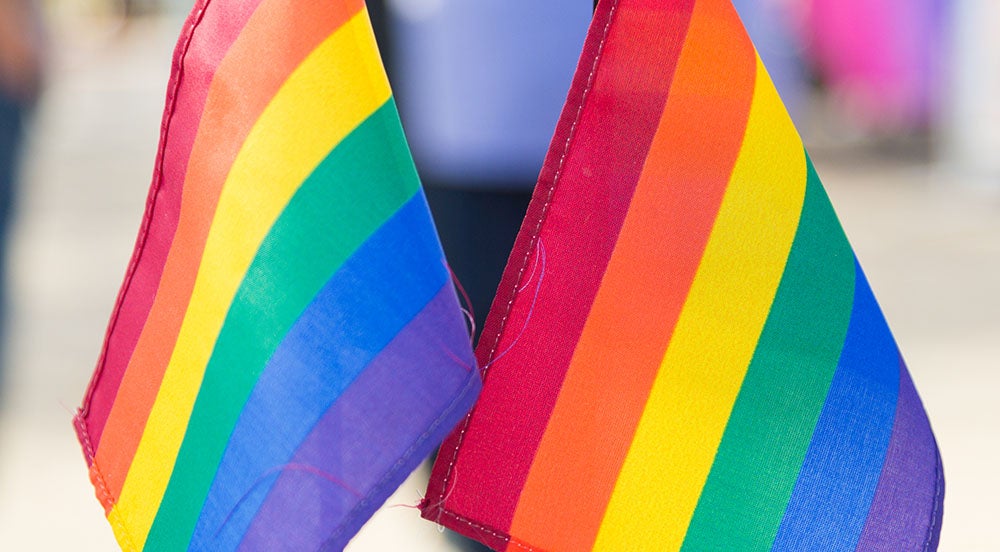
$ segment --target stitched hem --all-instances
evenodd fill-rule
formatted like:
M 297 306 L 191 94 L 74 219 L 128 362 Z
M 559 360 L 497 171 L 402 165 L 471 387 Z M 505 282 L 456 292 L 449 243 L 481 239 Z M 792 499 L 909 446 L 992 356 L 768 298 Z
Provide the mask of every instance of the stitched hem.
M 942 461 L 938 447 L 935 442 L 935 491 L 933 507 L 931 512 L 930 523 L 926 533 L 922 550 L 924 552 L 930 552 L 937 549 L 940 535 L 941 527 L 939 523 L 943 515 L 944 483 L 944 477 Z
M 89 414 L 91 404 L 104 372 L 110 340 L 115 331 L 121 311 L 146 245 L 151 223 L 154 216 L 162 183 L 163 167 L 167 138 L 176 108 L 178 91 L 183 80 L 184 64 L 196 30 L 203 20 L 205 12 L 212 0 L 200 0 L 188 17 L 187 30 L 182 33 L 175 51 L 173 71 L 165 102 L 167 106 L 162 124 L 153 181 L 146 203 L 146 207 L 131 260 L 126 270 L 126 275 L 116 301 L 97 364 L 84 396 L 81 406 L 74 417 L 73 424 L 82 447 L 97 497 L 104 509 L 121 547 L 127 552 L 138 552 L 131 535 L 119 514 L 113 512 L 117 499 L 110 491 L 96 459 L 96 451 L 93 446 L 86 420 Z
M 96 457 L 84 419 L 77 415 L 74 419 L 74 424 L 90 466 L 89 473 L 98 498 L 105 510 L 107 518 L 113 529 L 119 543 L 125 552 L 138 552 L 130 533 L 118 514 L 112 513 L 117 500 L 109 491 L 103 475 L 96 461 Z
M 572 145 L 575 132 L 581 118 L 584 106 L 591 90 L 603 51 L 618 4 L 618 0 L 613 0 L 607 12 L 601 39 L 595 51 L 594 57 L 586 83 L 580 97 L 572 123 L 568 131 L 552 182 L 544 192 L 544 199 L 538 217 L 527 244 L 524 248 L 524 255 L 519 271 L 511 286 L 511 292 L 493 342 L 482 369 L 482 377 L 485 382 L 502 336 L 507 328 L 507 322 L 514 303 L 519 294 L 520 286 L 531 256 L 537 245 L 541 228 L 547 216 L 556 188 L 560 181 L 564 164 Z M 448 467 L 443 477 L 440 490 L 436 496 L 440 499 L 436 507 L 438 511 L 435 519 L 440 523 L 440 516 L 448 511 L 442 505 L 446 501 L 448 488 L 460 449 L 472 418 L 476 411 L 474 406 L 463 422 L 453 449 Z M 536 198 L 532 198 L 534 203 L 542 197 L 536 190 Z M 424 516 L 430 519 L 434 515 L 426 511 Z M 507 537 L 506 542 L 515 542 Z
M 120 314 L 145 249 L 150 227 L 155 214 L 159 193 L 162 186 L 163 167 L 168 134 L 176 109 L 178 91 L 183 80 L 185 61 L 196 30 L 204 18 L 204 14 L 212 0 L 200 0 L 188 17 L 190 24 L 179 40 L 174 56 L 175 61 L 166 99 L 166 108 L 162 125 L 152 185 L 147 198 L 145 211 L 140 227 L 132 257 L 126 270 L 126 274 L 115 304 L 96 367 L 87 389 L 81 406 L 78 410 L 78 415 L 85 418 L 89 415 L 90 405 L 104 372 L 111 337 L 115 332 Z
M 528 552 L 541 552 L 541 550 L 530 545 L 522 543 L 512 537 L 506 532 L 497 530 L 487 525 L 477 523 L 468 518 L 449 510 L 442 508 L 440 513 L 451 518 L 457 522 L 478 532 L 484 532 L 490 536 L 500 540 L 509 545 L 513 545 Z M 462 534 L 467 534 L 464 530 Z

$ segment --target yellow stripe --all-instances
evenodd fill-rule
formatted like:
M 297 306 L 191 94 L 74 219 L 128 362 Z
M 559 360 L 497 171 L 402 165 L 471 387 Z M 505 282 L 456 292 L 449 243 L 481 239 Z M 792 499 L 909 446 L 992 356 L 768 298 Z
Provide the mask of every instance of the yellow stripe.
M 323 42 L 291 75 L 256 122 L 235 161 L 223 189 L 190 302 L 172 356 L 118 502 L 109 515 L 114 526 L 125 525 L 134 544 L 142 548 L 167 485 L 206 366 L 230 304 L 260 244 L 296 190 L 329 151 L 389 98 L 391 93 L 367 25 L 367 13 L 362 11 Z
M 701 263 L 662 363 L 603 519 L 594 550 L 679 550 L 776 292 L 797 227 L 805 192 L 806 164 L 800 138 L 758 58 L 754 95 L 745 138 Z

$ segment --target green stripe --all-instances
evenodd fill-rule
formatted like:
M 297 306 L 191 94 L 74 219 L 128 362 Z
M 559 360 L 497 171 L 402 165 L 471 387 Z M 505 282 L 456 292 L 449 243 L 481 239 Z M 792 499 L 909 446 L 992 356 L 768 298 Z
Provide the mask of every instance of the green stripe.
M 737 550 L 742 552 L 770 550 L 802 465 L 838 362 L 852 311 L 855 272 L 853 254 L 810 160 L 805 198 L 800 222 L 776 296 L 683 543 L 682 551 Z
M 264 367 L 286 333 L 324 284 L 369 236 L 419 190 L 419 182 L 400 127 L 395 106 L 391 98 L 338 145 L 300 187 L 263 242 L 238 291 L 221 330 L 203 380 L 173 472 L 144 549 L 152 551 L 181 550 L 186 549 L 230 435 L 246 401 Z

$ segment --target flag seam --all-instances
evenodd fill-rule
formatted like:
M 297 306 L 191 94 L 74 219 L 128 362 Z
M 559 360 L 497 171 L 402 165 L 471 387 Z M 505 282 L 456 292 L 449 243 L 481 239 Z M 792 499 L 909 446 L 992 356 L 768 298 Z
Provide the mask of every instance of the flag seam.
M 168 135 L 176 110 L 179 89 L 183 81 L 185 62 L 196 31 L 204 19 L 204 14 L 213 0 L 203 0 L 202 6 L 189 17 L 191 22 L 183 41 L 183 46 L 179 46 L 174 63 L 176 71 L 165 101 L 169 106 L 162 125 L 153 185 L 147 198 L 146 207 L 140 228 L 136 247 L 126 272 L 126 276 L 117 298 L 111 321 L 107 330 L 96 370 L 89 384 L 82 404 L 74 418 L 74 424 L 82 441 L 84 452 L 96 484 L 95 489 L 99 500 L 106 509 L 106 516 L 120 539 L 120 545 L 128 552 L 138 552 L 127 527 L 118 515 L 110 515 L 118 499 L 110 493 L 103 474 L 96 460 L 96 452 L 93 447 L 86 419 L 95 392 L 103 375 L 111 338 L 116 329 L 121 310 L 146 247 L 150 226 L 155 212 L 163 182 L 163 167 Z
M 581 96 L 573 122 L 568 133 L 555 175 L 549 188 L 542 208 L 532 233 L 531 244 L 527 248 L 510 298 L 486 362 L 481 370 L 484 382 L 504 331 L 515 300 L 519 293 L 519 286 L 532 252 L 536 246 L 540 229 L 546 218 L 555 190 L 559 183 L 566 158 L 571 148 L 574 136 L 590 91 L 593 85 L 594 80 L 619 0 L 614 0 L 609 9 L 601 40 L 597 48 L 584 90 Z M 447 488 L 462 444 L 475 409 L 465 416 L 465 418 L 441 486 L 440 496 L 447 498 Z M 472 526 L 475 525 L 470 521 L 462 519 L 456 514 L 448 510 L 446 504 L 441 504 L 440 513 L 447 513 L 456 519 Z M 503 540 L 511 542 L 508 534 Z
M 102 348 L 95 372 L 89 384 L 81 407 L 78 411 L 78 417 L 84 418 L 88 416 L 93 396 L 104 373 L 111 338 L 117 328 L 117 323 L 127 295 L 145 250 L 150 228 L 158 202 L 159 195 L 163 182 L 163 165 L 165 161 L 167 140 L 177 105 L 179 89 L 183 81 L 185 63 L 195 32 L 203 20 L 206 10 L 213 0 L 204 0 L 201 8 L 192 14 L 190 27 L 175 58 L 176 72 L 167 95 L 166 102 L 169 106 L 161 130 L 156 163 L 153 178 L 154 183 L 148 195 L 135 250 L 127 268 L 125 278 L 118 295 Z
M 940 450 L 935 445 L 935 490 L 934 505 L 931 512 L 931 517 L 930 524 L 926 533 L 923 548 L 923 552 L 929 552 L 933 541 L 935 540 L 936 534 L 939 509 L 943 502 L 942 498 L 943 486 L 943 474 Z
M 475 529 L 483 531 L 506 542 L 529 552 L 536 552 L 536 549 L 528 545 L 519 542 L 513 539 L 509 535 L 504 532 L 499 532 L 491 527 L 477 523 L 461 515 L 448 510 L 442 509 L 443 513 L 459 522 L 469 526 Z
M 109 513 L 116 503 L 115 499 L 108 490 L 106 483 L 97 463 L 92 444 L 87 430 L 85 424 L 81 423 L 78 427 L 82 438 L 85 451 L 90 458 L 94 459 L 91 468 L 96 484 L 96 489 L 103 505 L 106 500 L 106 505 Z M 132 540 L 131 535 L 118 516 L 107 516 L 110 523 L 120 531 L 121 536 L 124 541 L 121 545 L 128 551 L 133 552 L 137 550 Z

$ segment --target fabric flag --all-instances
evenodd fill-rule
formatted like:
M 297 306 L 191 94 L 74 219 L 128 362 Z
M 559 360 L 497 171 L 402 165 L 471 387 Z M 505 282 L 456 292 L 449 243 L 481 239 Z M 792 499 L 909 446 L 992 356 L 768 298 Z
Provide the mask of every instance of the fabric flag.
M 794 23 L 797 15 L 794 4 L 784 0 L 733 0 L 734 5 L 748 33 L 758 50 L 760 57 L 767 67 L 771 78 L 793 120 L 798 122 L 806 114 L 809 80 L 802 58 L 802 50 Z
M 480 386 L 468 334 L 402 131 L 362 0 L 201 0 L 188 19 L 175 52 L 158 159 L 146 213 L 98 367 L 75 423 L 98 495 L 123 550 L 339 550 L 372 513 L 471 407 Z
M 930 551 L 936 548 L 942 513 L 943 481 L 941 464 L 929 423 L 891 334 L 794 127 L 729 0 L 601 0 L 560 123 L 477 351 L 486 381 L 477 405 L 442 446 L 422 509 L 425 517 L 503 551 L 643 550 L 660 551 Z

